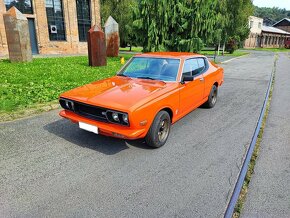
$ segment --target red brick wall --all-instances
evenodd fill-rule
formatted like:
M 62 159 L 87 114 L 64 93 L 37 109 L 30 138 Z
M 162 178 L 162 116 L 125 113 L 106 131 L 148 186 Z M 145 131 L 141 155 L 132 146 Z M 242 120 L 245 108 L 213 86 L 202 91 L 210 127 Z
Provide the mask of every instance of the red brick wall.
M 45 0 L 32 0 L 33 5 L 34 13 L 33 15 L 26 15 L 26 17 L 34 18 L 36 27 L 37 38 L 39 51 L 40 54 L 70 54 L 87 53 L 87 43 L 79 42 L 76 6 L 76 0 L 62 0 L 63 6 L 63 11 L 66 29 L 66 41 L 50 41 L 49 38 L 47 19 L 46 15 Z M 0 54 L 7 54 L 7 46 L 5 30 L 3 20 L 3 14 L 6 10 L 5 9 L 4 0 L 0 0 Z M 91 0 L 92 25 L 100 25 L 100 15 L 99 0 Z

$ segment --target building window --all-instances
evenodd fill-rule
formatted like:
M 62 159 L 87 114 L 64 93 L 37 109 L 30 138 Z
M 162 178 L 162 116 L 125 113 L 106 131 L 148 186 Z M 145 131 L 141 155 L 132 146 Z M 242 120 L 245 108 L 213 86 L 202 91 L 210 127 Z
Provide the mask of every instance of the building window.
M 31 0 L 5 0 L 6 11 L 7 9 L 8 11 L 11 7 L 15 6 L 21 13 L 26 14 L 33 14 L 33 11 L 32 4 Z
M 51 41 L 62 41 L 66 40 L 65 27 L 64 19 L 63 14 L 63 9 L 61 0 L 46 0 L 46 9 L 48 25 L 49 37 Z
M 90 0 L 76 0 L 77 11 L 78 29 L 79 37 L 79 41 L 87 41 L 87 33 L 88 31 L 91 27 L 91 21 L 90 4 Z
M 253 26 L 253 21 L 250 21 L 250 28 L 254 27 Z

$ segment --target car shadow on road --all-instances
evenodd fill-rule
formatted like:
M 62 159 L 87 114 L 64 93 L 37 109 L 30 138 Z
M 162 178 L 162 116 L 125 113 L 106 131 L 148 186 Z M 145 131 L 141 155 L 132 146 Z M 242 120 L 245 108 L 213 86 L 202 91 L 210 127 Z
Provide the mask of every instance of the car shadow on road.
M 124 140 L 95 134 L 78 128 L 78 125 L 64 119 L 61 119 L 54 122 L 48 124 L 43 127 L 45 130 L 76 145 L 94 150 L 102 153 L 108 155 L 113 155 L 118 153 L 133 146 L 142 149 L 150 149 L 144 142 L 144 140 Z

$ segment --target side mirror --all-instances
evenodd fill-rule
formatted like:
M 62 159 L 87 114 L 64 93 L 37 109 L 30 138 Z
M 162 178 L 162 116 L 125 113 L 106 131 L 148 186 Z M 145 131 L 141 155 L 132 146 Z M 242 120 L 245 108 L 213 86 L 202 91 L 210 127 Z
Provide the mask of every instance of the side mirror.
M 181 79 L 183 80 L 181 81 L 183 85 L 186 81 L 193 81 L 194 80 L 194 76 L 185 76 Z

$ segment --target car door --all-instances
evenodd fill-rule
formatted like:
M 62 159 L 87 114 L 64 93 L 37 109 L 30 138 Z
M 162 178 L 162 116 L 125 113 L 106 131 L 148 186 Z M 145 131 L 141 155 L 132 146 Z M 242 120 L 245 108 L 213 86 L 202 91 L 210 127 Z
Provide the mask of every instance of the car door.
M 194 76 L 194 80 L 193 81 L 185 82 L 180 84 L 180 107 L 181 113 L 187 113 L 200 105 L 204 97 L 204 89 L 205 87 L 203 74 L 199 66 L 197 58 L 191 58 L 193 59 L 189 59 L 185 60 L 181 79 L 185 76 Z
M 208 71 L 209 66 L 207 60 L 204 58 L 197 58 L 198 64 L 199 67 L 197 71 L 197 75 L 202 75 L 203 79 L 204 88 L 203 89 L 203 99 L 207 97 L 208 96 L 205 91 L 206 91 L 206 87 L 208 79 L 209 79 L 208 76 L 209 76 Z

